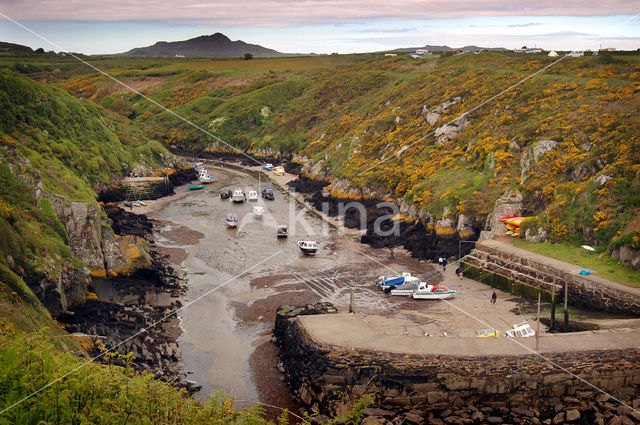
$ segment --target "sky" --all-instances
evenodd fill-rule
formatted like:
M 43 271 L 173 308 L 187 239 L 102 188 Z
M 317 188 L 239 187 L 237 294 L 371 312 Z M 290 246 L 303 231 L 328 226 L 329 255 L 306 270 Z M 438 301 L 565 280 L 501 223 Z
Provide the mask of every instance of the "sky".
M 613 47 L 619 50 L 634 50 L 640 48 L 640 2 L 624 0 L 566 0 L 562 2 L 555 0 L 398 0 L 384 2 L 380 0 L 154 0 L 110 0 L 101 2 L 93 0 L 0 0 L 0 40 L 48 50 L 79 52 L 89 54 L 121 53 L 135 47 L 143 47 L 159 41 L 175 41 L 221 32 L 233 40 L 239 40 L 290 53 L 349 53 L 391 50 L 396 48 L 434 45 L 518 48 L 524 46 L 560 50 L 581 50 Z

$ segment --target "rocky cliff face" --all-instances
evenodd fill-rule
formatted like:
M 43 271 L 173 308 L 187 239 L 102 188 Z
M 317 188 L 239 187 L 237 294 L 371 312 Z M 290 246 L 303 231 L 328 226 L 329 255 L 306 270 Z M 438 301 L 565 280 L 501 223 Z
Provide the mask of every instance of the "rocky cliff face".
M 152 262 L 148 252 L 147 242 L 143 238 L 133 235 L 120 236 L 115 234 L 102 210 L 99 205 L 83 202 L 71 202 L 60 195 L 48 195 L 51 201 L 55 211 L 66 230 L 69 237 L 69 244 L 73 254 L 87 265 L 93 276 L 102 277 L 111 277 L 119 275 L 130 275 L 138 270 L 152 268 Z
M 618 261 L 623 264 L 629 265 L 632 269 L 636 271 L 640 270 L 640 250 L 636 250 L 632 248 L 625 246 L 621 246 L 616 248 L 612 251 L 611 256 L 614 260 Z

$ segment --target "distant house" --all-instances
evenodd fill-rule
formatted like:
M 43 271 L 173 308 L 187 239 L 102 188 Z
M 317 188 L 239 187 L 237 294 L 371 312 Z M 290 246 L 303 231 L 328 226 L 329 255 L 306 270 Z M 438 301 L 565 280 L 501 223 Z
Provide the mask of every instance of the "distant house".
M 513 52 L 516 53 L 533 54 L 537 54 L 542 53 L 542 49 L 538 48 L 522 48 L 520 49 L 514 49 Z
M 181 54 L 176 54 L 175 57 L 178 58 L 185 58 L 185 55 Z
M 419 55 L 428 55 L 432 54 L 431 52 L 425 49 L 417 49 L 415 53 Z
M 548 56 L 552 57 L 556 57 L 559 56 L 557 52 L 552 50 L 552 51 L 549 52 Z
M 612 52 L 616 51 L 616 48 L 608 47 L 610 48 L 602 48 L 598 50 L 601 52 Z
M 573 51 L 569 53 L 568 52 L 567 56 L 576 57 L 580 57 L 584 56 L 584 51 Z
M 423 57 L 419 54 L 415 53 L 410 53 L 409 56 L 411 56 L 413 58 L 420 58 Z
M 393 57 L 397 56 L 397 53 L 385 53 L 385 56 Z

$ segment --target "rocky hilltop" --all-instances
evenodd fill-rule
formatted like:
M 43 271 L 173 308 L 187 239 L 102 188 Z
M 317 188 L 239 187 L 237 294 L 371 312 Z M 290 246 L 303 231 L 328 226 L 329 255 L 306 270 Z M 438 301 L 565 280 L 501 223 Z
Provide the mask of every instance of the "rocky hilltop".
M 243 57 L 246 53 L 250 53 L 255 57 L 269 57 L 282 56 L 283 53 L 254 44 L 250 44 L 240 40 L 232 41 L 226 36 L 220 33 L 216 33 L 211 35 L 205 35 L 187 40 L 171 42 L 162 41 L 158 42 L 151 46 L 135 48 L 120 55 L 126 56 L 149 57 L 174 57 L 178 56 L 187 57 L 209 57 L 220 58 Z

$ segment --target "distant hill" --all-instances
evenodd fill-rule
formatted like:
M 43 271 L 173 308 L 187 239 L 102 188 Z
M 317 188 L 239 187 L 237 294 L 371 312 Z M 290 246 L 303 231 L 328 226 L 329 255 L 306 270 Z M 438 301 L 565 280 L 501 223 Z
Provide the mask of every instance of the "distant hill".
M 32 53 L 33 51 L 30 47 L 26 46 L 23 45 L 0 41 L 0 52 L 23 53 Z
M 413 52 L 418 49 L 421 49 L 436 52 L 443 52 L 456 50 L 473 51 L 481 50 L 498 51 L 503 51 L 510 50 L 502 47 L 497 47 L 491 48 L 475 46 L 475 45 L 453 48 L 446 46 L 430 45 L 426 45 L 422 47 L 417 47 L 401 48 L 393 50 L 393 52 Z
M 266 48 L 259 45 L 246 43 L 240 40 L 232 41 L 226 36 L 220 33 L 216 33 L 212 35 L 206 35 L 183 41 L 171 42 L 161 41 L 151 46 L 145 47 L 135 48 L 121 55 L 127 56 L 150 57 L 174 57 L 178 56 L 193 57 L 221 57 L 225 58 L 236 57 L 241 57 L 248 53 L 252 54 L 255 57 L 267 57 L 282 56 L 286 54 L 270 49 Z

